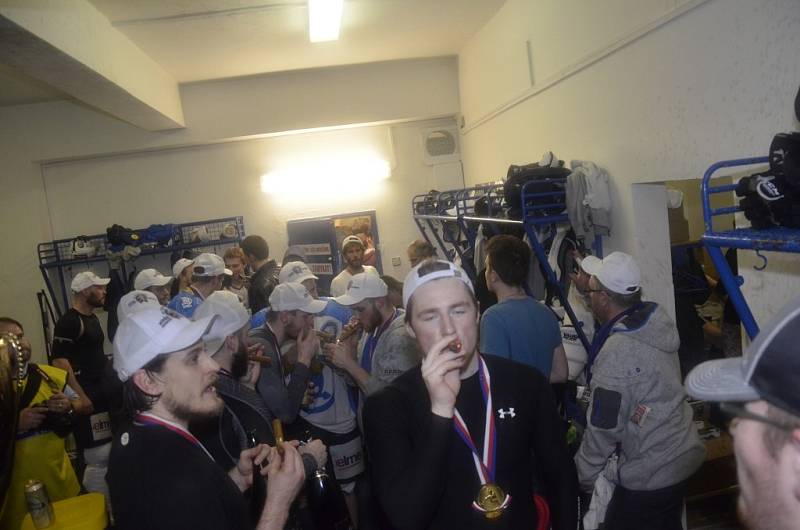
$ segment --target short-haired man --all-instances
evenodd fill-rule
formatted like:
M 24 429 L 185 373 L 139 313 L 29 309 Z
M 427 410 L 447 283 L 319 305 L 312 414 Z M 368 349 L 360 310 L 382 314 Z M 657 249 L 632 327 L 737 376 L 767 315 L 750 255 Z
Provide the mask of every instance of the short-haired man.
M 332 297 L 336 297 L 344 295 L 347 290 L 351 280 L 356 275 L 366 271 L 377 272 L 377 269 L 371 266 L 363 264 L 365 248 L 363 242 L 358 236 L 350 235 L 343 239 L 341 247 L 341 254 L 346 266 L 331 282 L 330 291 Z
M 412 242 L 407 248 L 406 253 L 412 268 L 419 264 L 422 261 L 429 259 L 436 259 L 436 250 L 429 242 L 419 239 Z
M 800 298 L 794 298 L 762 329 L 741 358 L 730 358 L 706 362 L 694 368 L 686 380 L 686 389 L 693 397 L 714 402 L 721 402 L 722 411 L 733 418 L 729 428 L 733 437 L 740 491 L 738 502 L 739 517 L 749 530 L 790 530 L 798 528 L 800 520 L 800 395 L 800 365 L 798 361 L 800 334 Z
M 114 365 L 123 383 L 126 411 L 132 418 L 132 423 L 115 434 L 108 475 L 116 527 L 122 529 L 230 529 L 251 528 L 247 507 L 241 493 L 251 486 L 254 467 L 269 461 L 261 473 L 269 476 L 269 490 L 264 509 L 256 527 L 260 529 L 281 529 L 286 521 L 289 505 L 299 490 L 305 477 L 300 456 L 292 444 L 284 444 L 284 457 L 273 448 L 263 444 L 241 452 L 233 469 L 226 474 L 205 448 L 188 430 L 189 421 L 219 415 L 224 403 L 217 395 L 215 387 L 219 365 L 210 358 L 201 340 L 213 322 L 214 316 L 193 322 L 168 309 L 147 309 L 135 312 L 121 323 L 114 342 Z
M 286 424 L 292 424 L 296 419 L 306 392 L 309 379 L 311 362 L 319 347 L 319 342 L 313 327 L 313 316 L 324 310 L 326 303 L 313 298 L 301 283 L 285 283 L 275 287 L 270 296 L 270 310 L 265 324 L 249 332 L 250 344 L 259 345 L 263 348 L 263 355 L 271 359 L 270 365 L 262 367 L 256 388 L 272 414 Z M 297 340 L 297 359 L 291 368 L 284 360 L 280 347 L 289 340 Z
M 34 476 L 44 484 L 52 501 L 66 499 L 77 495 L 80 488 L 74 471 L 65 449 L 64 436 L 68 435 L 72 414 L 87 414 L 91 412 L 91 403 L 85 396 L 71 373 L 52 366 L 30 363 L 31 345 L 26 337 L 21 323 L 9 317 L 0 317 L 0 335 L 9 334 L 15 337 L 21 350 L 23 365 L 18 372 L 15 366 L 13 374 L 22 373 L 20 409 L 17 420 L 17 433 L 14 445 L 14 460 L 4 506 L 0 512 L 0 528 L 18 529 L 28 510 L 24 488 L 26 481 Z
M 338 303 L 350 308 L 357 323 L 364 328 L 361 339 L 357 343 L 355 334 L 348 340 L 326 346 L 326 353 L 330 361 L 338 368 L 344 370 L 358 387 L 362 395 L 366 397 L 386 386 L 393 380 L 418 364 L 423 357 L 416 342 L 408 333 L 403 323 L 404 311 L 393 306 L 388 299 L 388 288 L 376 271 L 366 271 L 353 277 L 345 294 L 334 299 Z
M 169 285 L 172 280 L 171 276 L 164 276 L 155 269 L 144 269 L 137 274 L 134 281 L 134 289 L 152 292 L 157 298 L 161 305 L 166 305 L 170 300 L 170 292 Z
M 485 277 L 488 289 L 497 296 L 498 303 L 490 307 L 483 313 L 480 323 L 480 351 L 486 354 L 496 355 L 528 365 L 538 370 L 553 383 L 565 382 L 568 375 L 568 368 L 559 325 L 554 313 L 543 304 L 527 294 L 523 286 L 528 277 L 531 252 L 527 244 L 517 237 L 506 235 L 499 235 L 492 238 L 487 245 Z
M 618 455 L 616 485 L 605 515 L 606 527 L 628 529 L 649 528 L 680 529 L 684 493 L 687 479 L 698 469 L 705 457 L 705 450 L 693 425 L 691 409 L 686 401 L 681 382 L 677 352 L 679 339 L 675 324 L 659 304 L 642 301 L 640 268 L 629 254 L 614 252 L 602 260 L 591 255 L 583 259 L 581 266 L 590 276 L 588 290 L 592 312 L 603 326 L 596 332 L 589 358 L 591 365 L 589 385 L 591 394 L 584 437 L 575 459 L 581 486 L 589 492 L 613 455 Z
M 365 435 L 373 469 L 376 490 L 381 506 L 395 529 L 497 528 L 520 529 L 536 528 L 539 522 L 533 488 L 534 480 L 543 485 L 554 530 L 575 529 L 577 522 L 577 486 L 574 466 L 568 452 L 565 435 L 548 381 L 532 368 L 497 357 L 478 354 L 478 312 L 472 286 L 464 271 L 450 262 L 432 260 L 421 263 L 409 273 L 404 282 L 406 327 L 426 353 L 420 368 L 414 368 L 368 399 L 364 410 Z
M 119 383 L 104 352 L 105 335 L 98 318 L 94 312 L 105 305 L 106 287 L 111 279 L 99 277 L 91 271 L 84 271 L 77 274 L 72 280 L 73 304 L 59 319 L 55 325 L 53 343 L 53 365 L 68 371 L 73 371 L 77 381 L 93 405 L 93 413 L 89 416 L 82 416 L 77 419 L 73 431 L 78 446 L 82 451 L 86 465 L 82 482 L 87 490 L 108 493 L 104 478 L 111 444 L 111 412 L 118 406 Z
M 244 253 L 247 264 L 253 273 L 250 278 L 250 286 L 248 290 L 249 307 L 253 314 L 269 305 L 270 296 L 273 290 L 279 283 L 278 276 L 280 268 L 276 261 L 269 259 L 269 245 L 263 237 L 256 235 L 250 235 L 241 241 L 240 246 Z
M 232 272 L 226 268 L 223 260 L 220 256 L 210 253 L 203 253 L 193 260 L 193 271 L 190 292 L 179 292 L 169 303 L 167 307 L 190 319 L 196 310 L 210 294 L 222 288 L 224 276 L 231 276 Z
M 249 280 L 246 275 L 246 269 L 247 261 L 243 250 L 239 247 L 230 247 L 225 252 L 223 256 L 226 268 L 230 269 L 232 274 L 225 283 L 224 289 L 237 295 L 242 303 L 247 307 L 249 303 L 248 296 L 248 290 Z

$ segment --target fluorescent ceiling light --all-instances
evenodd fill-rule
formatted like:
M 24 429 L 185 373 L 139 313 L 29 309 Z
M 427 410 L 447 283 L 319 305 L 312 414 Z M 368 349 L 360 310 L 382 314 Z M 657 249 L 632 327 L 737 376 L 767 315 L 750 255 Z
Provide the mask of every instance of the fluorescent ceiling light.
M 343 9 L 343 0 L 308 0 L 309 24 L 309 38 L 312 43 L 338 40 L 339 36 Z
M 328 195 L 342 193 L 351 195 L 360 190 L 371 188 L 381 181 L 389 178 L 391 174 L 390 164 L 386 160 L 370 157 L 344 157 L 337 160 L 332 159 L 282 168 L 261 176 L 260 183 L 263 193 L 284 196 L 293 194 L 306 195 Z

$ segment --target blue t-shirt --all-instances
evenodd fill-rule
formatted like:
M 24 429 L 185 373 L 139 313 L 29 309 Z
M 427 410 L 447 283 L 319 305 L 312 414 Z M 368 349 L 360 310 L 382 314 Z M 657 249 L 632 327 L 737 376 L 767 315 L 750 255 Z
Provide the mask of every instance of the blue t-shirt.
M 511 299 L 495 304 L 485 311 L 480 322 L 480 352 L 487 354 L 496 355 L 534 367 L 542 373 L 546 378 L 550 377 L 554 349 L 561 344 L 562 340 L 559 323 L 553 312 L 544 305 L 531 297 L 523 299 Z
M 179 292 L 167 305 L 167 307 L 188 318 L 192 318 L 195 311 L 203 302 L 202 298 L 190 292 Z

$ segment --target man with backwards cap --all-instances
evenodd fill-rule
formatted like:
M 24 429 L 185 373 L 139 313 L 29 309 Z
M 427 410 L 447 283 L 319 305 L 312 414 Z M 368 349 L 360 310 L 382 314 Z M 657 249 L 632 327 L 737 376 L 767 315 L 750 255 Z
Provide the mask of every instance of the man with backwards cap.
M 169 284 L 173 279 L 169 276 L 164 276 L 155 269 L 144 269 L 138 273 L 134 281 L 134 289 L 144 291 L 152 292 L 157 298 L 161 305 L 166 305 L 170 300 L 170 295 Z
M 574 466 L 567 449 L 565 434 L 548 381 L 536 369 L 497 357 L 478 353 L 478 310 L 471 283 L 462 269 L 446 261 L 428 260 L 414 267 L 404 281 L 405 321 L 408 333 L 415 337 L 426 356 L 420 365 L 400 376 L 381 391 L 368 398 L 364 409 L 365 435 L 372 465 L 377 497 L 392 526 L 398 529 L 526 529 L 535 528 L 546 510 L 540 497 L 534 498 L 533 480 L 543 484 L 554 530 L 575 529 L 577 522 L 577 487 Z
M 55 325 L 53 343 L 53 366 L 74 372 L 76 379 L 93 405 L 93 414 L 77 418 L 73 431 L 78 447 L 82 450 L 86 465 L 82 481 L 86 490 L 107 493 L 107 487 L 104 479 L 111 439 L 111 411 L 115 409 L 119 385 L 104 352 L 105 335 L 94 310 L 104 307 L 107 286 L 111 279 L 98 277 L 94 272 L 85 271 L 77 274 L 72 280 L 73 304 L 59 319 Z
M 241 452 L 233 469 L 226 474 L 204 447 L 188 430 L 189 421 L 218 415 L 224 405 L 214 387 L 219 366 L 205 351 L 202 339 L 212 325 L 215 315 L 193 322 L 168 309 L 145 308 L 135 312 L 122 321 L 114 341 L 114 365 L 123 383 L 125 410 L 133 421 L 115 435 L 108 475 L 116 529 L 233 529 L 252 528 L 248 518 L 248 509 L 241 493 L 251 486 L 254 466 L 265 464 L 261 472 L 269 477 L 269 490 L 264 508 L 256 529 L 281 529 L 286 521 L 289 505 L 301 487 L 305 476 L 301 459 L 293 444 L 284 444 L 284 455 L 264 444 Z
M 192 272 L 191 266 L 193 262 L 191 259 L 185 258 L 180 258 L 173 264 L 172 271 L 174 280 L 171 286 L 170 291 L 171 297 L 173 297 L 182 291 L 190 292 L 190 287 Z
M 367 271 L 378 272 L 374 267 L 363 264 L 365 248 L 363 242 L 358 236 L 350 235 L 343 239 L 341 247 L 341 253 L 346 266 L 332 281 L 330 286 L 331 296 L 336 297 L 344 295 L 353 276 Z
M 190 319 L 196 310 L 210 294 L 222 288 L 224 275 L 231 276 L 232 272 L 225 267 L 224 261 L 219 255 L 208 253 L 202 253 L 194 260 L 192 266 L 192 280 L 189 288 L 191 292 L 179 292 L 169 303 L 167 307 Z
M 695 398 L 721 403 L 722 411 L 733 417 L 729 430 L 733 437 L 740 491 L 738 506 L 739 517 L 750 530 L 785 530 L 796 529 L 800 523 L 800 391 L 800 350 L 800 298 L 795 298 L 782 309 L 757 336 L 747 349 L 743 357 L 714 360 L 703 363 L 690 372 L 686 380 L 686 391 Z
M 263 347 L 263 355 L 271 359 L 270 364 L 263 366 L 257 383 L 257 389 L 272 414 L 286 424 L 292 424 L 297 417 L 308 384 L 311 361 L 319 347 L 319 342 L 313 327 L 313 316 L 325 308 L 325 302 L 313 298 L 301 283 L 286 283 L 275 286 L 269 298 L 270 311 L 264 325 L 249 332 L 251 344 Z M 281 345 L 292 339 L 297 341 L 297 360 L 287 373 L 281 352 Z
M 345 294 L 333 299 L 338 303 L 350 308 L 356 321 L 363 327 L 364 333 L 358 343 L 355 335 L 343 342 L 326 346 L 326 353 L 331 362 L 337 367 L 347 372 L 363 396 L 367 396 L 382 388 L 400 375 L 418 364 L 423 357 L 415 340 L 408 333 L 403 323 L 404 310 L 396 308 L 389 302 L 387 286 L 376 271 L 368 271 L 353 276 Z
M 679 339 L 675 324 L 658 304 L 642 301 L 641 276 L 638 265 L 630 255 L 615 251 L 603 259 L 588 255 L 581 263 L 582 269 L 590 275 L 587 292 L 591 309 L 601 326 L 596 332 L 589 355 L 590 371 L 587 378 L 591 394 L 585 433 L 575 460 L 581 487 L 590 492 L 601 473 L 616 485 L 605 514 L 606 527 L 616 529 L 658 528 L 668 530 L 681 528 L 683 498 L 687 479 L 698 469 L 705 457 L 705 450 L 693 425 L 691 409 L 686 401 L 682 386 L 677 352 Z

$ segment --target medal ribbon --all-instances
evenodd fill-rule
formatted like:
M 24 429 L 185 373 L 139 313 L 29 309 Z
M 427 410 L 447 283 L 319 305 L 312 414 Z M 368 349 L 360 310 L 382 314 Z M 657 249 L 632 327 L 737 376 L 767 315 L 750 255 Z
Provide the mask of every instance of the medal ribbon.
M 213 456 L 208 451 L 196 437 L 189 432 L 178 425 L 150 414 L 146 413 L 140 413 L 135 419 L 135 423 L 144 426 L 161 426 L 177 434 L 182 437 L 193 445 L 199 448 L 208 455 L 208 457 L 214 460 Z
M 454 427 L 457 433 L 471 451 L 473 459 L 481 486 L 495 482 L 496 468 L 496 429 L 492 403 L 490 375 L 485 363 L 480 355 L 478 355 L 478 376 L 485 406 L 485 420 L 482 459 L 466 424 L 458 410 L 454 410 Z M 511 499 L 510 495 L 507 495 L 501 508 L 507 506 Z M 473 501 L 473 508 L 479 511 L 485 511 Z

